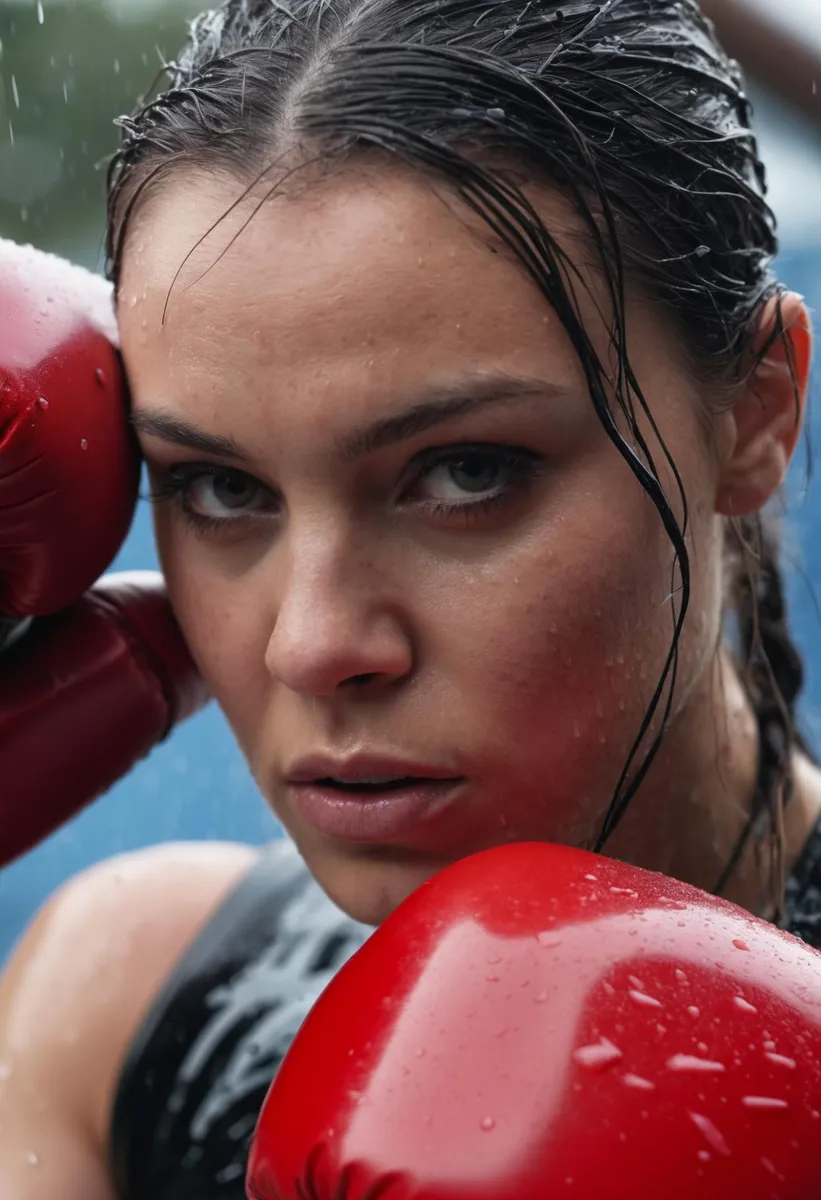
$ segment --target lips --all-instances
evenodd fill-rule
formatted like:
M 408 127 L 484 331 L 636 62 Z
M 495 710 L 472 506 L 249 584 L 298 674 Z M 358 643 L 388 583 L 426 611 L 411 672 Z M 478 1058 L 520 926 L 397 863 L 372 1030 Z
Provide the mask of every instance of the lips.
M 442 778 L 396 778 L 394 785 L 381 783 L 370 787 L 361 781 L 344 783 L 323 779 L 290 784 L 289 791 L 291 801 L 304 820 L 318 832 L 332 839 L 351 842 L 412 845 L 416 842 L 422 829 L 463 796 L 467 783 L 463 776 Z
M 352 755 L 347 757 L 318 754 L 306 756 L 296 761 L 284 774 L 289 784 L 324 784 L 346 787 L 350 785 L 378 785 L 382 787 L 425 781 L 455 780 L 462 777 L 450 767 L 391 755 L 370 753 Z

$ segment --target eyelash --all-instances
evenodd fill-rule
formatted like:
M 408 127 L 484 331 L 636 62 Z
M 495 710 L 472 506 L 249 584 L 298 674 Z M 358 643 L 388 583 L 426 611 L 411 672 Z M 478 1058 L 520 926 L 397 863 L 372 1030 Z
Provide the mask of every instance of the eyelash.
M 419 505 L 426 514 L 435 517 L 460 515 L 468 526 L 498 508 L 510 502 L 542 473 L 545 465 L 533 452 L 518 448 L 478 444 L 444 447 L 427 455 L 422 462 L 422 468 L 415 477 L 414 484 L 422 480 L 437 467 L 449 463 L 455 463 L 474 456 L 493 460 L 498 467 L 507 469 L 509 476 L 492 494 L 467 502 L 422 501 Z M 148 498 L 156 503 L 176 501 L 183 516 L 194 532 L 199 535 L 220 531 L 254 517 L 256 513 L 242 514 L 233 518 L 207 516 L 193 511 L 187 498 L 188 490 L 202 479 L 229 475 L 255 483 L 252 477 L 239 470 L 210 463 L 192 462 L 177 464 L 165 469 Z

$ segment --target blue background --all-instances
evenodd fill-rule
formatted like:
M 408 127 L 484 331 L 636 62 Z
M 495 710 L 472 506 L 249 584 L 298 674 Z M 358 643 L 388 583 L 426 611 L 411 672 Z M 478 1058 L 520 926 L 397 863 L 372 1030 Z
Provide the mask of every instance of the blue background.
M 0 960 L 43 899 L 71 874 L 91 863 L 112 854 L 167 840 L 215 838 L 261 843 L 281 832 L 256 790 L 220 712 L 213 706 L 183 727 L 106 796 L 22 860 L 0 873 Z M 821 221 L 816 217 L 821 196 L 821 138 L 765 97 L 756 97 L 763 153 L 770 166 L 773 204 L 780 219 L 783 245 L 779 268 L 782 279 L 805 295 L 814 310 L 821 308 Z M 803 727 L 821 749 L 821 625 L 812 588 L 821 592 L 821 482 L 807 475 L 807 454 L 800 451 L 790 480 L 785 558 L 792 566 L 790 584 L 793 627 L 808 663 L 807 691 L 801 711 Z M 130 535 L 113 569 L 147 568 L 156 565 L 148 503 L 141 503 Z M 821 429 L 816 376 L 810 415 L 810 446 L 819 444 Z

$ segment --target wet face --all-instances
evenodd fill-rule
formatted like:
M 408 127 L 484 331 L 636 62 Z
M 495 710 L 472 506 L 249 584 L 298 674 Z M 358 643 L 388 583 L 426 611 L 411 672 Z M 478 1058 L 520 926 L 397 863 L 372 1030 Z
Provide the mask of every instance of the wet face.
M 671 646 L 671 549 L 655 509 L 600 426 L 575 354 L 559 321 L 518 265 L 491 243 L 487 228 L 420 178 L 382 173 L 331 178 L 298 196 L 266 202 L 242 231 L 251 208 L 241 206 L 198 244 L 241 193 L 236 181 L 179 177 L 147 204 L 130 232 L 120 298 L 121 333 L 140 438 L 154 480 L 158 545 L 173 602 L 190 646 L 238 738 L 260 788 L 328 893 L 355 917 L 375 923 L 435 869 L 470 852 L 513 838 L 589 844 L 598 828 Z M 693 384 L 677 359 L 675 338 L 660 315 L 636 302 L 628 314 L 633 367 L 687 488 L 697 578 L 682 667 L 680 702 L 696 691 L 714 651 L 718 627 L 720 527 L 713 510 L 716 482 Z M 592 273 L 590 295 L 580 293 L 583 317 L 603 363 L 609 356 Z M 571 216 L 557 197 L 539 197 L 543 217 L 557 237 L 572 230 Z M 335 765 L 375 781 L 357 790 L 304 782 L 333 775 Z M 376 781 L 405 774 L 452 779 L 397 789 Z

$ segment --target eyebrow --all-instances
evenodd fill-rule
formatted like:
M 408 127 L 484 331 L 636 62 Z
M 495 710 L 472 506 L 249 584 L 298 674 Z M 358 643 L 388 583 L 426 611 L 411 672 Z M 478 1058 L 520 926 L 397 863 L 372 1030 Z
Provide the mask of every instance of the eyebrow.
M 426 389 L 425 397 L 403 411 L 348 434 L 338 444 L 337 450 L 342 460 L 351 461 L 403 441 L 455 417 L 490 407 L 508 404 L 527 399 L 566 396 L 568 390 L 540 379 L 506 374 L 482 374 Z M 208 433 L 163 409 L 131 413 L 131 423 L 137 431 L 189 449 L 246 464 L 251 463 L 251 457 L 232 438 Z

